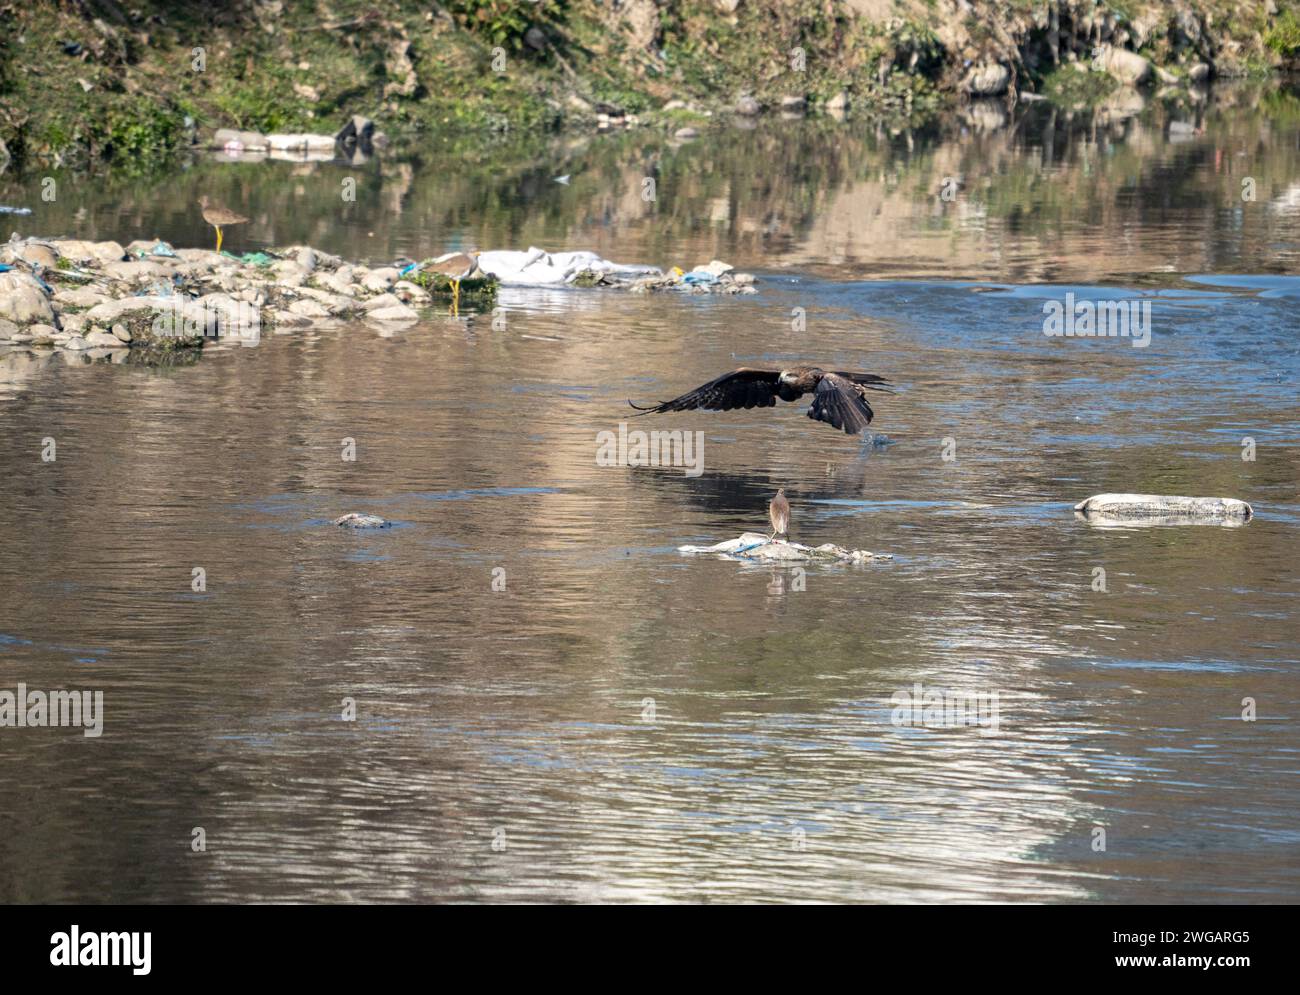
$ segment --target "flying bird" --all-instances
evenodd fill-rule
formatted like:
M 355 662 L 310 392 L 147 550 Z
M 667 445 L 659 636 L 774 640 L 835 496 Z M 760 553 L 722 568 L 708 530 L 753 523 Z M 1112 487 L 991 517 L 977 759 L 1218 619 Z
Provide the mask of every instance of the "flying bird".
M 877 374 L 839 371 L 828 372 L 816 367 L 798 366 L 787 370 L 771 370 L 742 368 L 723 375 L 677 398 L 652 406 L 639 406 L 629 400 L 629 404 L 643 414 L 693 410 L 723 411 L 774 406 L 777 398 L 792 403 L 811 391 L 813 398 L 807 413 L 810 418 L 825 422 L 849 434 L 857 434 L 869 425 L 875 415 L 866 397 L 867 389 L 890 393 L 890 382 Z
M 769 517 L 774 530 L 772 537 L 773 541 L 777 536 L 787 535 L 790 516 L 790 507 L 782 487 L 769 504 Z

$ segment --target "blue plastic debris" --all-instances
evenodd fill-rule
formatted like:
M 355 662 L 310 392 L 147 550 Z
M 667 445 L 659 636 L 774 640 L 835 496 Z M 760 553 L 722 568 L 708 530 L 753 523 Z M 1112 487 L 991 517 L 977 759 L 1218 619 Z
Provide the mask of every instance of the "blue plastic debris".
M 682 276 L 682 282 L 691 285 L 710 285 L 718 283 L 718 277 L 708 271 L 700 270 L 694 270 Z
M 0 214 L 30 215 L 32 212 L 32 208 L 22 207 L 16 207 L 5 205 L 0 205 Z
M 410 273 L 419 271 L 422 265 L 420 262 L 413 262 L 400 270 L 398 275 L 405 276 Z

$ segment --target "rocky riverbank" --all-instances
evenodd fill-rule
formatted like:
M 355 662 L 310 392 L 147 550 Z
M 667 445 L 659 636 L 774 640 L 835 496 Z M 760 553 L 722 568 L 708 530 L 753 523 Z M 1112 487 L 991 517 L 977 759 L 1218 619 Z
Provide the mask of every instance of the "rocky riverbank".
M 698 129 L 718 114 L 745 118 L 765 113 L 861 115 L 908 123 L 930 115 L 946 101 L 1103 92 L 1113 86 L 1179 85 L 1295 67 L 1300 51 L 1300 7 L 1292 0 L 784 0 L 581 0 L 564 4 L 515 0 L 449 0 L 441 4 L 310 4 L 276 0 L 242 0 L 214 6 L 98 1 L 0 7 L 0 163 L 28 167 L 91 166 L 104 160 L 136 169 L 211 139 L 217 129 L 306 137 L 332 134 L 339 123 L 362 114 L 397 143 L 463 145 L 513 131 L 657 126 L 673 133 Z
M 302 245 L 238 256 L 205 249 L 175 248 L 159 240 L 138 240 L 124 246 L 115 241 L 15 238 L 0 248 L 0 347 L 43 348 L 126 359 L 128 353 L 147 358 L 199 348 L 213 339 L 255 342 L 262 334 L 334 322 L 359 321 L 386 328 L 408 327 L 436 306 L 490 311 L 496 301 L 499 278 L 476 268 L 455 290 L 450 280 L 426 261 L 399 260 L 392 264 L 367 266 Z M 753 293 L 754 278 L 716 260 L 686 273 L 642 268 L 632 275 L 618 272 L 598 264 L 571 274 L 563 283 L 580 288 L 598 287 L 643 292 L 669 289 L 692 293 Z

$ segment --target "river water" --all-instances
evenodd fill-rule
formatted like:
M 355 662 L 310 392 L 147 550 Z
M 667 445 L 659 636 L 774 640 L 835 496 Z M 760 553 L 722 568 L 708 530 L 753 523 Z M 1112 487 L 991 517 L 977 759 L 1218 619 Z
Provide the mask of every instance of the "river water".
M 1295 902 L 1300 899 L 1300 628 L 1296 621 L 1300 402 L 1300 98 L 1283 87 L 1221 89 L 1206 102 L 1084 111 L 971 109 L 925 131 L 890 133 L 845 123 L 772 121 L 676 143 L 637 134 L 514 144 L 472 156 L 439 148 L 367 164 L 198 161 L 165 177 L 59 175 L 57 200 L 40 202 L 40 176 L 6 181 L 0 200 L 36 207 L 9 227 L 47 235 L 205 243 L 193 201 L 203 191 L 252 217 L 226 236 L 234 251 L 303 242 L 353 258 L 424 257 L 454 247 L 592 249 L 619 260 L 689 267 L 717 256 L 759 276 L 756 296 L 504 291 L 501 316 L 436 314 L 397 335 L 351 324 L 207 348 L 195 364 L 151 367 L 0 349 L 0 686 L 103 691 L 103 735 L 64 728 L 0 728 L 0 900 L 21 901 Z M 626 401 L 670 398 L 735 366 L 804 363 L 885 373 L 899 392 L 878 397 L 873 438 L 859 442 L 801 416 L 804 405 L 630 423 L 704 433 L 704 470 L 596 465 L 596 435 L 627 421 Z M 1236 496 L 1257 509 L 1248 525 L 1100 528 L 1075 518 L 1070 505 L 1105 490 Z M 791 498 L 793 540 L 891 553 L 894 559 L 796 569 L 677 552 L 767 527 L 766 502 L 779 486 Z M 1150 342 L 1045 336 L 1044 306 L 1065 296 L 1150 304 Z M 996 726 L 897 723 L 894 695 L 924 691 L 996 702 Z M 393 529 L 351 533 L 329 523 L 350 510 L 384 515 Z

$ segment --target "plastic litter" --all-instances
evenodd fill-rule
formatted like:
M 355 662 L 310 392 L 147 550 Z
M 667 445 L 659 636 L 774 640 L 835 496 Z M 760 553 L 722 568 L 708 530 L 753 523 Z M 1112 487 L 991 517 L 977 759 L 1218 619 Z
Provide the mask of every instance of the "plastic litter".
M 1107 493 L 1091 496 L 1073 507 L 1076 515 L 1092 524 L 1118 526 L 1207 524 L 1231 526 L 1242 526 L 1254 516 L 1253 508 L 1247 502 L 1232 498 L 1194 497 L 1126 493 Z
M 357 529 L 364 528 L 386 528 L 391 526 L 391 522 L 375 515 L 356 513 L 348 513 L 334 520 L 333 524 L 340 527 Z
M 0 214 L 30 215 L 33 209 L 25 207 L 17 207 L 6 205 L 0 205 Z
M 875 559 L 893 559 L 892 554 L 878 553 L 861 550 L 851 550 L 828 543 L 817 547 L 812 547 L 784 540 L 773 540 L 763 534 L 747 532 L 735 539 L 724 541 L 711 546 L 701 546 L 687 545 L 678 547 L 678 552 L 690 554 L 713 553 L 728 557 L 776 562 L 805 562 L 818 559 L 853 562 L 862 562 Z
M 685 283 L 689 285 L 712 285 L 719 282 L 719 278 L 712 273 L 697 269 L 683 275 L 681 279 Z
M 483 272 L 495 277 L 503 285 L 534 286 L 547 286 L 570 283 L 583 273 L 610 274 L 630 277 L 661 273 L 657 267 L 634 264 L 617 264 L 588 251 L 551 253 L 536 247 L 530 247 L 527 251 L 505 250 L 482 252 L 478 257 L 478 266 Z

